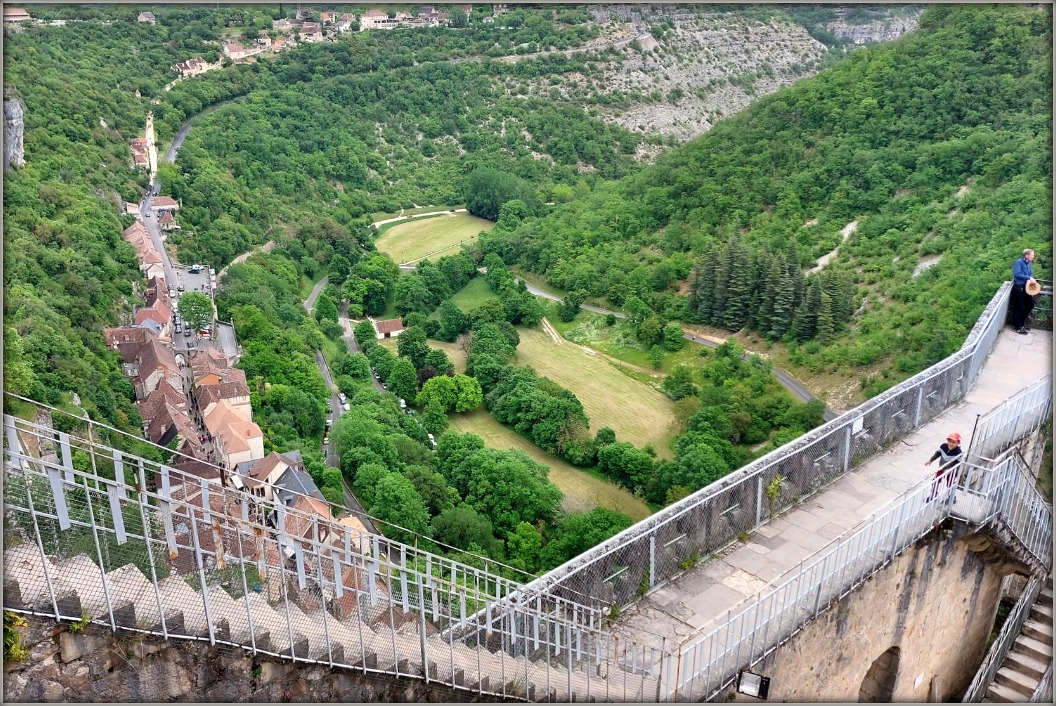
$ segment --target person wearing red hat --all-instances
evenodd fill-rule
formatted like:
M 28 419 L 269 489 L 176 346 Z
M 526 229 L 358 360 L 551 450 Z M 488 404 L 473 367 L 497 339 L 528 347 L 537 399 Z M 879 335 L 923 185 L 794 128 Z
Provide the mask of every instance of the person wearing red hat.
M 955 432 L 948 435 L 947 439 L 924 465 L 929 466 L 936 460 L 940 460 L 940 464 L 935 474 L 931 492 L 928 498 L 928 502 L 934 499 L 940 491 L 944 483 L 947 488 L 952 487 L 955 473 L 955 469 L 962 454 L 962 450 L 960 446 L 961 438 L 959 434 Z

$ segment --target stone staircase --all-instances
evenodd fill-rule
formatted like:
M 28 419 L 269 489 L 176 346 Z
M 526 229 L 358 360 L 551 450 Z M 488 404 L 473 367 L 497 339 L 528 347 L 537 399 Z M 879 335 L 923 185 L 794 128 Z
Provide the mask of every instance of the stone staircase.
M 211 614 L 207 617 L 196 584 L 198 577 L 170 576 L 159 581 L 158 588 L 132 563 L 107 572 L 104 579 L 96 562 L 83 553 L 68 559 L 49 557 L 42 562 L 40 550 L 31 540 L 4 551 L 4 607 L 10 609 L 61 616 L 68 619 L 80 616 L 108 625 L 112 614 L 115 627 L 145 630 L 178 638 L 208 639 L 210 620 L 217 640 L 297 659 L 307 659 L 434 680 L 475 691 L 531 701 L 652 701 L 656 698 L 658 678 L 601 664 L 584 655 L 567 670 L 567 651 L 547 661 L 546 648 L 515 656 L 508 651 L 487 649 L 498 641 L 493 634 L 479 645 L 445 641 L 431 623 L 425 623 L 424 641 L 417 621 L 395 621 L 396 627 L 368 616 L 369 624 L 356 615 L 339 619 L 321 607 L 311 610 L 293 600 L 272 604 L 255 592 L 233 595 L 220 584 L 206 586 Z M 423 668 L 423 642 L 428 664 Z M 371 616 L 390 612 L 372 611 Z
M 1053 602 L 1053 581 L 1050 573 L 1046 585 L 1031 608 L 1029 616 L 997 674 L 987 691 L 983 703 L 1020 703 L 1029 701 L 1049 665 L 1053 662 Z

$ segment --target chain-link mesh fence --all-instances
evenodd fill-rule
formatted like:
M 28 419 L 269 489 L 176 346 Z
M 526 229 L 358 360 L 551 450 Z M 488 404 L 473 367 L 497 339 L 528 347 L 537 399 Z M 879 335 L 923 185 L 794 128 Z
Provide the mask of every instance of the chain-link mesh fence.
M 732 683 L 739 669 L 753 666 L 792 637 L 813 618 L 846 595 L 876 571 L 893 560 L 898 553 L 950 516 L 979 526 L 996 521 L 1008 528 L 1036 575 L 1044 575 L 1051 569 L 1052 514 L 1018 459 L 1012 458 L 993 468 L 968 465 L 964 470 L 951 468 L 946 477 L 917 486 L 849 536 L 834 543 L 770 591 L 748 603 L 679 651 L 679 679 L 664 682 L 665 693 L 670 700 L 697 701 L 710 699 Z
M 680 689 L 703 694 L 724 669 L 778 636 L 796 630 L 815 611 L 799 587 L 837 570 L 853 577 L 875 562 L 880 546 L 874 536 L 787 583 L 759 619 L 743 615 L 712 637 L 708 647 L 674 656 L 662 636 L 640 634 L 641 642 L 611 633 L 607 618 L 758 526 L 767 517 L 816 492 L 860 462 L 933 417 L 964 394 L 998 334 L 1009 291 L 1006 284 L 991 303 L 959 353 L 932 368 L 659 513 L 527 586 L 495 573 L 470 567 L 378 535 L 362 535 L 302 512 L 181 473 L 161 462 L 114 450 L 128 445 L 116 430 L 59 415 L 51 426 L 5 416 L 7 485 L 5 522 L 11 530 L 6 552 L 5 605 L 68 620 L 86 620 L 293 658 L 439 681 L 476 692 L 539 700 L 654 700 L 671 691 L 681 673 Z M 1038 518 L 1038 507 L 1015 521 L 1022 531 Z
M 659 680 L 645 672 L 646 652 L 613 644 L 605 632 L 601 614 L 561 598 L 507 610 L 502 601 L 519 587 L 514 581 L 378 535 L 362 534 L 329 519 L 179 472 L 165 464 L 96 443 L 116 436 L 88 425 L 56 438 L 54 429 L 5 414 L 6 439 L 5 554 L 5 607 L 74 622 L 95 622 L 111 627 L 197 640 L 235 650 L 431 680 L 483 694 L 529 699 L 583 700 L 603 695 L 609 700 L 654 700 Z M 628 658 L 631 667 L 611 667 Z
M 731 543 L 741 534 L 753 531 L 768 517 L 819 491 L 854 467 L 927 422 L 964 396 L 999 334 L 1007 312 L 1010 284 L 1003 284 L 957 353 L 867 402 L 659 512 L 564 565 L 529 583 L 522 591 L 523 596 L 562 596 L 605 611 L 614 605 L 622 609 L 647 592 L 675 578 L 692 565 Z

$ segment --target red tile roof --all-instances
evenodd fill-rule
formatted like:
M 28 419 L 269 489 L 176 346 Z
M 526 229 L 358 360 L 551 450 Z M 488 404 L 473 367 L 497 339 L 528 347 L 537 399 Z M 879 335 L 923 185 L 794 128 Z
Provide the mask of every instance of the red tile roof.
M 404 330 L 404 326 L 401 319 L 391 319 L 389 320 L 380 320 L 375 322 L 375 327 L 378 333 L 384 334 L 387 333 L 391 333 Z

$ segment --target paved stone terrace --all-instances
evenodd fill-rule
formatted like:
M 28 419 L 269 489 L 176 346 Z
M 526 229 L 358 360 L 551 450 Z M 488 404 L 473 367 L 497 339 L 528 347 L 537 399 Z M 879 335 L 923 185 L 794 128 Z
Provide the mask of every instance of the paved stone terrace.
M 660 636 L 667 636 L 667 650 L 676 651 L 678 646 L 709 632 L 732 609 L 769 586 L 779 584 L 782 578 L 829 544 L 869 518 L 871 514 L 917 484 L 930 480 L 936 467 L 923 465 L 951 431 L 962 435 L 962 447 L 967 448 L 977 415 L 983 414 L 1052 371 L 1052 332 L 1034 330 L 1024 337 L 1007 328 L 1002 331 L 977 380 L 964 399 L 925 425 L 794 509 L 757 529 L 747 543 L 739 542 L 646 597 L 624 612 L 613 629 L 624 640 L 660 648 Z

